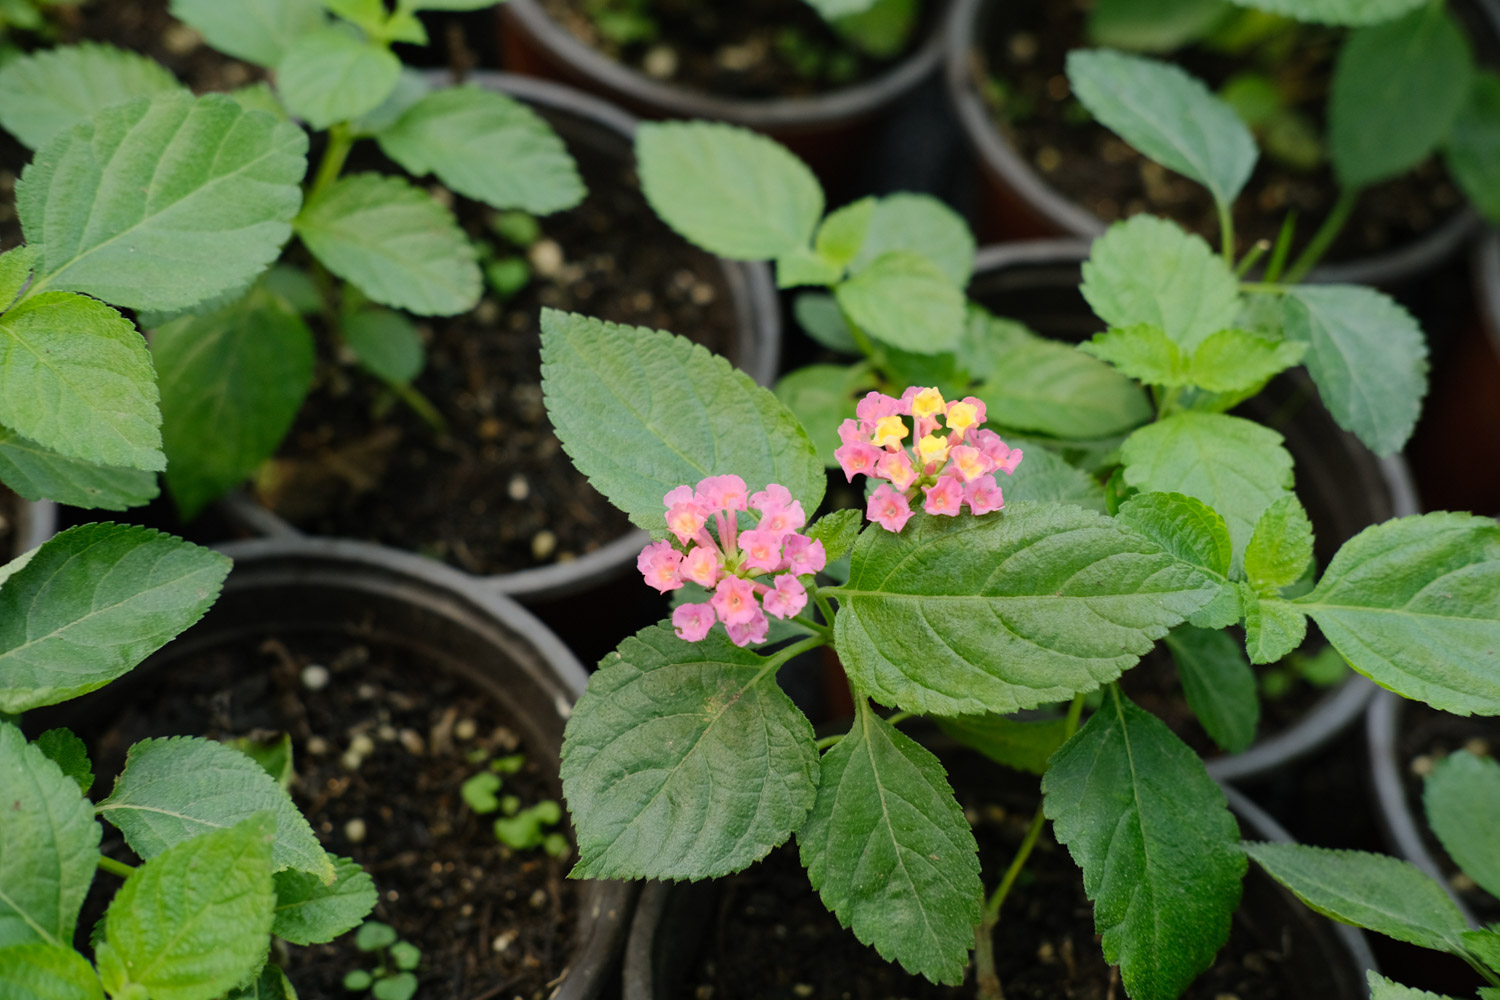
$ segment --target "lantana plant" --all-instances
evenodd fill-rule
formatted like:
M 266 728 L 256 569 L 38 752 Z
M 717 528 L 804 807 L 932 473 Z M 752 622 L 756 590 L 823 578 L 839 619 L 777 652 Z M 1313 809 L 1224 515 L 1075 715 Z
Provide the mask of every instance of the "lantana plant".
M 641 556 L 645 582 L 662 590 L 688 589 L 695 575 L 725 599 L 636 633 L 603 659 L 567 725 L 561 778 L 578 835 L 577 877 L 697 880 L 736 873 L 795 836 L 811 885 L 842 924 L 888 959 L 940 983 L 962 982 L 971 956 L 979 996 L 1002 995 L 992 945 L 1005 900 L 1046 822 L 1080 867 L 1105 952 L 1133 1000 L 1177 997 L 1225 943 L 1247 865 L 1236 822 L 1202 761 L 1160 720 L 1131 701 L 1118 682 L 1156 643 L 1185 628 L 1236 642 L 1218 630 L 1241 624 L 1254 643 L 1296 646 L 1310 616 L 1352 667 L 1387 686 L 1444 707 L 1500 715 L 1500 681 L 1492 652 L 1500 638 L 1500 525 L 1471 515 L 1444 513 L 1396 519 L 1360 532 L 1317 575 L 1306 516 L 1290 492 L 1268 501 L 1241 542 L 1208 502 L 1182 492 L 1144 487 L 1121 498 L 1112 515 L 1076 503 L 1076 481 L 1057 474 L 1057 456 L 982 436 L 980 407 L 927 385 L 865 397 L 840 448 L 856 474 L 906 450 L 913 469 L 902 512 L 881 501 L 818 515 L 827 479 L 812 439 L 789 409 L 723 360 L 674 335 L 550 311 L 542 314 L 544 391 L 550 416 L 576 467 L 655 540 Z M 1045 771 L 1031 832 L 995 889 L 982 886 L 975 839 L 937 758 L 897 727 L 914 716 L 930 717 L 1007 765 Z M 851 729 L 816 741 L 811 723 L 774 681 L 793 656 L 829 646 L 844 665 L 855 706 Z M 992 497 L 962 507 L 951 500 L 967 465 L 974 481 L 1008 470 Z M 822 574 L 795 556 L 810 551 L 794 535 L 821 546 Z M 789 613 L 758 643 L 760 614 Z M 744 536 L 769 531 L 781 539 L 760 546 Z

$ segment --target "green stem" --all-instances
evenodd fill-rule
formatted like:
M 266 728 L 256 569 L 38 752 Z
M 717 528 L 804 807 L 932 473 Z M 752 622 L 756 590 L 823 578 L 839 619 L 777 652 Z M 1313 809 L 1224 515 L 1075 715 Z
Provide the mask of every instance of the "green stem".
M 1287 272 L 1283 280 L 1285 284 L 1295 284 L 1301 281 L 1322 258 L 1344 227 L 1352 213 L 1360 194 L 1360 188 L 1349 188 L 1341 191 L 1337 202 L 1312 239 Z
M 305 203 L 311 203 L 329 186 L 337 179 L 346 161 L 355 140 L 354 132 L 349 123 L 337 123 L 330 128 L 328 134 L 328 143 L 325 149 L 316 174 L 308 193 Z
M 1275 283 L 1280 279 L 1294 238 L 1297 216 L 1296 210 L 1291 210 L 1284 219 L 1265 271 L 1264 281 Z
M 1232 267 L 1234 263 L 1234 250 L 1235 246 L 1234 225 L 1230 206 L 1221 202 L 1217 204 L 1222 246 L 1222 254 L 1227 264 Z
M 100 854 L 98 861 L 98 868 L 122 878 L 127 878 L 135 872 L 135 867 Z
M 1165 419 L 1175 408 L 1182 393 L 1182 386 L 1166 387 L 1160 398 L 1157 417 L 1158 420 Z
M 1283 294 L 1288 290 L 1288 286 L 1280 283 L 1262 282 L 1241 282 L 1241 291 L 1248 292 L 1260 292 L 1270 294 Z
M 448 433 L 448 425 L 444 417 L 422 393 L 409 383 L 399 382 L 388 382 L 387 384 L 398 397 L 438 434 L 442 435 Z
M 806 629 L 811 633 L 815 635 L 820 635 L 826 638 L 831 635 L 831 630 L 826 626 L 802 615 L 798 615 L 789 620 Z
M 827 635 L 819 634 L 804 639 L 784 648 L 772 655 L 767 659 L 766 667 L 773 670 L 778 669 L 792 658 L 810 650 L 828 644 Z
M 1270 244 L 1263 239 L 1255 243 L 1236 267 L 1234 272 L 1237 279 L 1243 279 L 1244 275 L 1251 269 L 1270 248 Z
M 817 740 L 815 746 L 820 751 L 826 750 L 839 742 L 846 734 L 834 734 Z
M 833 624 L 835 615 L 830 603 L 819 588 L 814 584 L 813 594 L 815 602 L 825 621 L 831 630 Z
M 887 717 L 885 721 L 890 725 L 895 726 L 913 717 L 914 713 L 906 711 L 898 711 Z

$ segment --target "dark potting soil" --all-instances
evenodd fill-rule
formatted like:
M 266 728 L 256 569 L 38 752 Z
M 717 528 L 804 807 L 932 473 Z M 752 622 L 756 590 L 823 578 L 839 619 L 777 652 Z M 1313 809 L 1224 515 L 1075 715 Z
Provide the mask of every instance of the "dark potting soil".
M 13 548 L 17 542 L 18 517 L 21 501 L 17 494 L 0 484 L 0 566 L 10 560 L 14 554 Z
M 418 662 L 407 652 L 336 636 L 298 635 L 262 639 L 188 658 L 135 682 L 124 710 L 90 743 L 98 799 L 107 795 L 129 746 L 141 738 L 188 734 L 224 739 L 292 734 L 296 778 L 290 790 L 326 849 L 359 862 L 372 874 L 380 899 L 370 918 L 383 921 L 422 951 L 418 995 L 428 1000 L 472 1000 L 480 996 L 540 998 L 565 964 L 573 939 L 577 898 L 565 875 L 567 864 L 538 850 L 514 852 L 495 840 L 490 817 L 477 816 L 463 802 L 459 787 L 491 759 L 527 750 L 493 701 L 433 663 Z M 373 968 L 374 961 L 354 947 L 352 933 L 324 946 L 289 947 L 285 968 L 301 997 L 348 1000 L 341 979 L 351 970 Z M 554 762 L 529 755 L 523 770 L 503 778 L 502 794 L 516 794 L 527 807 L 545 798 L 561 801 Z M 101 874 L 80 924 L 84 940 L 106 901 L 98 889 L 115 890 L 118 881 Z M 114 829 L 106 827 L 105 852 L 129 854 Z M 315 664 L 327 669 L 327 685 L 309 684 L 305 669 Z M 346 755 L 363 742 L 370 751 L 356 762 Z
M 168 11 L 168 0 L 134 0 L 128 3 L 106 0 L 77 8 L 62 8 L 70 12 L 63 34 L 65 42 L 95 41 L 106 43 L 149 56 L 168 68 L 186 85 L 197 93 L 232 90 L 263 79 L 266 72 L 259 67 L 231 58 L 207 46 L 197 31 L 172 17 Z
M 763 99 L 808 97 L 866 80 L 887 69 L 918 44 L 936 20 L 934 0 L 918 0 L 922 8 L 905 48 L 894 57 L 879 60 L 852 49 L 804 0 L 741 0 L 735 3 L 706 3 L 701 0 L 649 0 L 645 5 L 660 34 L 653 41 L 620 44 L 601 34 L 591 14 L 598 0 L 541 0 L 541 6 L 552 18 L 587 45 L 649 77 L 729 99 Z
M 1219 230 L 1215 205 L 1205 188 L 1143 157 L 1105 127 L 1091 120 L 1071 95 L 1064 67 L 1067 52 L 1085 46 L 1087 0 L 1032 0 L 1025 3 L 993 3 L 995 21 L 983 49 L 987 73 L 1003 82 L 1008 107 L 1026 112 L 993 110 L 995 124 L 1044 180 L 1062 194 L 1109 223 L 1142 212 L 1167 216 L 1219 246 Z M 1360 196 L 1355 212 L 1325 258 L 1332 261 L 1368 256 L 1409 243 L 1455 214 L 1465 200 L 1436 156 L 1401 177 L 1371 187 Z M 1328 165 L 1304 172 L 1275 163 L 1264 152 L 1233 213 L 1239 254 L 1261 239 L 1274 243 L 1286 214 L 1297 212 L 1297 252 L 1303 247 L 1337 200 L 1339 190 Z M 1338 33 L 1303 25 L 1306 44 L 1300 46 L 1293 67 L 1303 99 L 1297 107 L 1321 128 Z M 1214 89 L 1250 64 L 1189 48 L 1174 59 Z

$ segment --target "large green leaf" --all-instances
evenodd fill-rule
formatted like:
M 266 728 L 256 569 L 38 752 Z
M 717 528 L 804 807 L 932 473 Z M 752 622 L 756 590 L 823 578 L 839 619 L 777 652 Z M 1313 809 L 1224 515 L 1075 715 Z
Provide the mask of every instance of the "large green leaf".
M 1106 517 L 1072 506 L 1016 503 L 997 513 L 952 519 L 918 513 L 901 533 L 866 530 L 853 551 L 849 583 L 835 592 L 841 605 L 835 624 L 836 644 L 855 688 L 902 709 L 944 715 L 1004 713 L 1060 700 L 1116 679 L 1170 629 L 1206 603 L 1220 588 L 1207 574 L 1173 557 L 1142 535 Z
M 42 50 L 7 62 L 0 72 L 0 124 L 30 149 L 37 150 L 58 134 L 111 105 L 181 87 L 171 72 L 147 57 L 108 45 L 88 43 Z
M 1376 23 L 1393 19 L 1425 5 L 1426 0 L 1233 0 L 1240 5 L 1282 15 L 1296 20 L 1319 23 L 1353 26 Z
M 95 523 L 68 529 L 46 542 L 23 567 L 0 584 L 0 712 L 16 713 L 66 700 L 99 688 L 122 674 L 200 618 L 215 599 L 231 564 L 227 557 L 168 535 L 136 526 Z
M 29 501 L 48 499 L 84 509 L 123 510 L 146 503 L 158 495 L 157 476 L 149 471 L 96 465 L 67 457 L 43 448 L 8 429 L 0 427 L 0 481 Z
M 668 225 L 692 242 L 720 256 L 744 260 L 770 260 L 807 246 L 824 210 L 824 196 L 816 178 L 800 160 L 772 140 L 740 127 L 699 121 L 643 124 L 637 128 L 635 145 L 643 191 L 655 211 Z
M 1477 72 L 1466 101 L 1454 122 L 1447 141 L 1446 160 L 1450 172 L 1471 202 L 1492 223 L 1500 223 L 1500 75 L 1488 70 Z
M 297 231 L 317 259 L 336 275 L 354 284 L 373 301 L 423 315 L 453 315 L 472 309 L 482 293 L 482 279 L 473 247 L 450 212 L 425 193 L 401 178 L 362 172 L 342 178 L 309 203 L 296 221 Z
M 1187 702 L 1204 729 L 1219 747 L 1230 753 L 1240 753 L 1254 741 L 1260 711 L 1256 677 L 1235 640 L 1222 630 L 1197 628 L 1187 624 L 1174 630 L 1164 639 L 1177 668 Z
M 1359 672 L 1404 695 L 1457 714 L 1500 714 L 1500 523 L 1467 514 L 1442 512 L 1393 520 L 1364 529 L 1337 552 L 1315 589 L 1295 602 L 1299 609 L 1312 617 L 1341 655 Z
M 626 639 L 592 677 L 567 726 L 561 772 L 566 797 L 577 827 L 580 859 L 572 874 L 577 877 L 698 879 L 722 876 L 746 867 L 789 838 L 809 814 L 818 786 L 818 763 L 811 724 L 776 684 L 774 661 L 733 645 L 717 627 L 702 642 L 688 643 L 657 625 Z
M 275 818 L 274 872 L 290 868 L 314 874 L 326 884 L 334 882 L 335 867 L 285 789 L 250 756 L 216 741 L 192 737 L 141 740 L 132 746 L 110 796 L 98 804 L 97 813 L 120 829 L 132 850 L 147 860 L 208 831 L 228 828 L 265 811 Z
M 1017 466 L 1014 473 L 1000 484 L 1007 503 L 1042 501 L 1077 505 L 1103 514 L 1106 508 L 1103 488 L 1087 473 L 1071 465 L 1059 455 L 1040 444 L 1026 444 L 1023 461 Z M 1009 441 L 1013 448 L 1019 443 L 1017 438 Z
M 209 502 L 238 484 L 274 453 L 293 420 L 313 380 L 314 350 L 311 333 L 296 311 L 264 287 L 257 287 L 250 295 L 206 315 L 184 317 L 154 331 L 151 347 L 160 379 L 164 442 L 168 460 L 166 482 L 184 519 L 190 520 Z
M 1362 28 L 1352 33 L 1339 51 L 1329 94 L 1329 153 L 1337 177 L 1345 188 L 1358 188 L 1402 174 L 1433 153 L 1448 134 L 1468 96 L 1473 74 L 1473 58 L 1462 29 L 1441 5 L 1428 4 L 1400 18 Z
M 855 273 L 872 264 L 885 254 L 894 251 L 908 251 L 927 258 L 957 289 L 966 286 L 973 271 L 975 248 L 974 238 L 964 219 L 940 201 L 927 195 L 898 193 L 880 199 L 874 203 L 863 237 L 849 266 Z
M 1082 292 L 1096 313 L 1112 327 L 1126 328 L 1143 323 L 1160 328 L 1183 350 L 1191 354 L 1209 335 L 1233 326 L 1240 307 L 1238 283 L 1229 267 L 1200 237 L 1186 232 L 1170 221 L 1144 214 L 1114 225 L 1092 244 L 1089 260 L 1084 263 Z
M 327 24 L 321 0 L 237 0 L 233 3 L 225 3 L 221 0 L 171 0 L 170 10 L 172 15 L 196 28 L 211 46 L 229 55 L 274 69 L 295 40 Z
M 0 797 L 4 802 L 5 821 L 0 824 L 0 948 L 37 942 L 55 946 L 70 946 L 80 910 L 97 866 L 101 829 L 78 784 L 26 739 L 17 727 L 0 721 Z
M 276 76 L 279 93 L 288 110 L 318 130 L 355 119 L 377 108 L 394 90 L 401 72 L 401 61 L 388 49 L 340 28 L 324 28 L 302 33 L 290 42 L 277 66 Z
M 1500 851 L 1496 842 L 1496 832 L 1500 830 L 1500 763 L 1489 757 L 1481 758 L 1465 750 L 1451 754 L 1437 765 L 1426 780 L 1423 796 L 1428 822 L 1450 856 L 1472 880 L 1491 895 L 1500 897 Z
M 455 192 L 502 209 L 521 209 L 536 214 L 547 214 L 575 206 L 586 193 L 576 166 L 561 139 L 541 117 L 515 99 L 476 87 L 458 87 L 438 90 L 412 105 L 396 122 L 376 135 L 382 150 L 415 177 L 432 173 Z
M 332 858 L 336 878 L 332 884 L 326 884 L 314 873 L 288 869 L 275 874 L 276 903 L 271 933 L 295 944 L 305 945 L 330 941 L 359 925 L 373 908 L 378 898 L 373 880 L 359 864 L 347 858 Z
M 810 515 L 818 509 L 826 484 L 825 472 L 804 429 L 774 395 L 706 349 L 669 333 L 610 323 L 546 309 L 542 314 L 543 387 L 549 416 L 566 451 L 592 484 L 641 527 L 658 531 L 664 528 L 663 496 L 672 489 L 714 475 L 739 474 L 753 492 L 774 481 L 786 487 Z
M 28 944 L 0 948 L 0 995 L 10 1000 L 104 1000 L 102 984 L 89 961 L 70 946 L 35 942 Z
M 1132 1000 L 1174 1000 L 1213 959 L 1228 937 L 1232 915 L 1239 902 L 1246 861 L 1237 848 L 1238 830 L 1221 790 L 1208 775 L 1201 760 L 1159 720 L 1111 688 L 1103 704 L 1078 733 L 1054 755 L 1042 783 L 1045 813 L 1053 822 L 1054 834 L 1083 870 L 1085 892 L 1095 905 L 1095 923 L 1107 962 L 1119 964 L 1125 989 Z
M 1231 205 L 1248 179 L 1258 156 L 1253 136 L 1232 108 L 1177 66 L 1109 50 L 1073 50 L 1067 57 L 1067 76 L 1073 92 L 1093 116 L 1151 159 L 1205 186 L 1220 205 Z
M 1037 338 L 1011 350 L 996 376 L 980 385 L 974 393 L 986 403 L 988 420 L 995 425 L 1068 439 L 1092 439 L 1122 433 L 1150 419 L 1152 411 L 1148 397 L 1140 387 L 1104 363 L 1067 344 Z
M 1407 861 L 1359 851 L 1333 850 L 1290 843 L 1246 843 L 1241 848 L 1271 875 L 1317 913 L 1406 942 L 1443 951 L 1460 953 L 1468 923 L 1438 882 Z
M 834 289 L 835 298 L 850 322 L 877 340 L 908 351 L 929 354 L 954 349 L 962 336 L 966 320 L 965 301 L 962 291 L 928 258 L 908 250 L 892 250 L 881 255 Z
M 56 292 L 28 298 L 0 316 L 0 422 L 45 448 L 86 462 L 148 470 L 164 469 L 155 377 L 145 344 L 133 325 L 111 307 L 85 296 Z
M 1372 450 L 1384 456 L 1399 451 L 1411 435 L 1427 391 L 1427 346 L 1423 331 L 1411 315 L 1391 298 L 1373 289 L 1355 286 L 1300 286 L 1289 289 L 1283 300 L 1283 321 L 1288 339 L 1308 344 L 1305 364 L 1319 389 L 1321 398 L 1339 425 L 1356 434 Z
M 248 112 L 229 96 L 171 92 L 110 107 L 56 137 L 32 160 L 17 187 L 17 203 L 28 242 L 41 245 L 43 259 L 30 295 L 47 288 L 84 292 L 114 304 L 138 309 L 177 310 L 246 284 L 280 254 L 301 201 L 300 183 L 306 172 L 307 137 L 299 127 L 262 112 Z
M 882 956 L 936 982 L 954 984 L 962 982 L 983 895 L 974 836 L 947 782 L 943 768 L 932 754 L 883 720 L 861 698 L 852 730 L 824 755 L 816 805 L 797 836 L 810 881 L 830 910 L 863 942 L 874 946 Z
M 1367 985 L 1370 989 L 1370 1000 L 1454 1000 L 1452 998 L 1422 990 L 1404 986 L 1382 976 L 1373 970 L 1366 970 Z
M 258 972 L 269 948 L 274 896 L 271 872 L 271 851 L 275 825 L 269 816 L 261 815 L 180 843 L 144 864 L 127 878 L 105 913 L 105 939 L 96 949 L 100 973 L 112 997 L 139 995 L 131 986 L 142 987 L 153 1000 L 212 1000 Z

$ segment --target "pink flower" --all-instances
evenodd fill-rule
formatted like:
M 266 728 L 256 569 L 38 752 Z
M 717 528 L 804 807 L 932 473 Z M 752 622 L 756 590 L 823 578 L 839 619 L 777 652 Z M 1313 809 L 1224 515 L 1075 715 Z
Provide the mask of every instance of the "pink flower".
M 770 509 L 779 509 L 795 502 L 787 488 L 779 484 L 769 483 L 765 489 L 752 495 L 749 500 L 749 508 L 764 512 Z
M 986 474 L 993 468 L 993 464 L 980 449 L 967 445 L 959 445 L 952 448 L 949 454 L 953 467 L 966 483 Z
M 747 509 L 747 486 L 739 476 L 731 474 L 704 478 L 698 485 L 694 499 L 709 513 L 720 511 L 738 511 Z
M 905 492 L 917 478 L 917 472 L 913 466 L 909 453 L 904 450 L 886 453 L 877 463 L 875 475 L 889 481 L 897 491 Z
M 744 566 L 750 569 L 757 569 L 773 573 L 779 568 L 781 561 L 783 536 L 772 531 L 760 529 L 743 531 L 738 538 L 740 548 L 745 554 Z
M 783 619 L 793 617 L 801 612 L 807 601 L 806 589 L 795 576 L 784 574 L 775 578 L 774 586 L 768 590 L 763 599 L 764 613 Z
M 991 512 L 1002 508 L 1004 504 L 1002 492 L 996 483 L 993 475 L 984 475 L 973 480 L 964 486 L 964 499 L 969 505 L 971 512 L 977 515 Z
M 711 589 L 716 585 L 721 575 L 719 554 L 716 550 L 700 545 L 689 550 L 684 558 L 679 571 L 682 578 Z
M 701 641 L 712 627 L 716 620 L 715 612 L 709 603 L 679 605 L 673 612 L 672 619 L 676 635 L 680 638 L 690 642 Z
M 769 621 L 764 613 L 757 607 L 752 606 L 752 616 L 747 622 L 726 625 L 727 632 L 732 642 L 740 647 L 765 641 L 768 633 Z
M 964 495 L 964 491 L 957 476 L 945 475 L 939 477 L 935 485 L 923 487 L 923 491 L 926 497 L 922 508 L 929 514 L 938 515 L 955 516 L 961 512 Z
M 736 577 L 726 577 L 717 584 L 713 597 L 709 600 L 719 618 L 726 626 L 741 625 L 751 622 L 760 612 L 753 587 L 749 581 Z
M 1022 450 L 1009 448 L 995 432 L 988 430 L 978 430 L 973 437 L 974 443 L 994 465 L 996 470 L 1002 470 L 1011 475 L 1022 458 Z
M 672 547 L 671 543 L 663 540 L 647 545 L 638 556 L 637 565 L 647 584 L 663 593 L 680 588 L 684 584 L 679 575 L 679 566 L 682 560 L 682 554 Z
M 671 505 L 666 517 L 668 527 L 682 544 L 686 544 L 702 529 L 706 521 L 706 513 L 696 501 L 689 499 L 684 501 L 679 501 Z
M 856 474 L 870 475 L 884 452 L 870 444 L 865 442 L 856 442 L 843 445 L 834 451 L 835 456 L 846 475 L 847 482 L 851 482 Z
M 826 564 L 826 553 L 821 540 L 814 540 L 800 534 L 791 534 L 786 538 L 783 552 L 786 571 L 798 576 L 817 573 L 823 570 Z
M 861 423 L 853 419 L 846 419 L 840 425 L 838 431 L 841 444 L 845 445 L 859 443 L 867 443 L 871 432 L 865 430 Z
M 861 421 L 870 424 L 874 424 L 884 417 L 896 415 L 909 411 L 902 411 L 902 401 L 875 391 L 871 391 L 856 405 L 856 414 Z
M 893 532 L 900 532 L 913 513 L 905 495 L 892 489 L 888 484 L 882 484 L 871 496 L 867 504 L 867 518 L 878 523 L 887 530 Z

